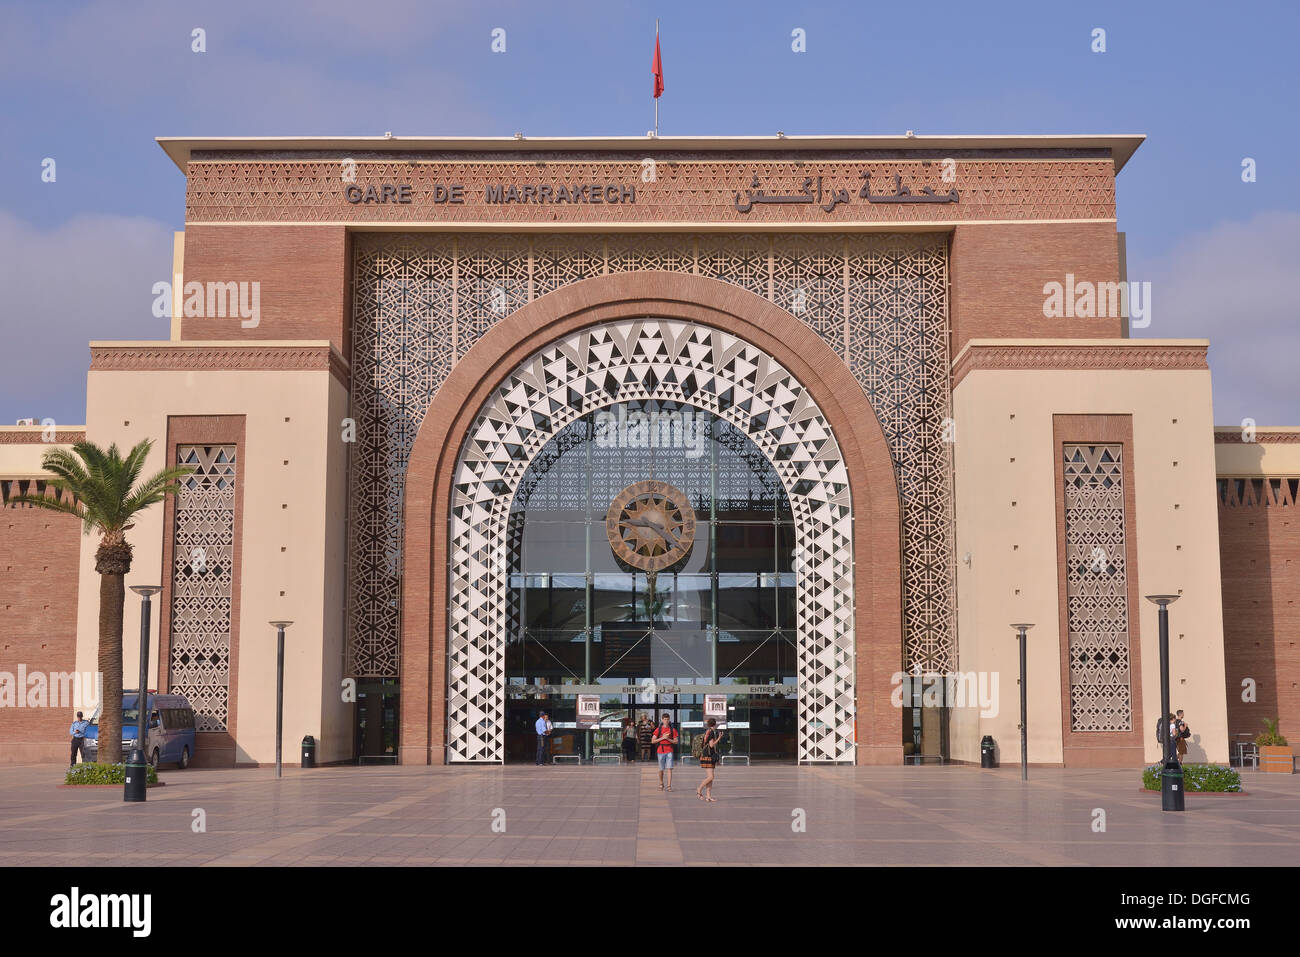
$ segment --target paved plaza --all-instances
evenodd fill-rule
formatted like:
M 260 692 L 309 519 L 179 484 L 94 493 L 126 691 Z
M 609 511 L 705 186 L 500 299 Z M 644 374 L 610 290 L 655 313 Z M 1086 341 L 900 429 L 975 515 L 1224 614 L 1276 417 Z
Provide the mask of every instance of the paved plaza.
M 288 769 L 278 782 L 272 769 L 164 771 L 145 805 L 124 805 L 119 789 L 60 789 L 61 769 L 49 766 L 0 768 L 0 865 L 698 865 L 1147 865 L 1300 865 L 1300 777 L 1244 772 L 1245 796 L 1189 795 L 1185 814 L 1162 813 L 1158 795 L 1141 794 L 1138 771 L 1033 769 L 1026 785 L 1015 767 L 988 771 L 963 766 L 874 768 L 763 766 L 721 768 L 714 805 L 697 801 L 693 789 L 703 776 L 698 768 L 678 769 L 673 793 L 659 792 L 656 772 L 641 764 L 633 767 L 361 768 Z M 1105 831 L 1093 831 L 1097 808 L 1105 812 Z M 206 831 L 192 830 L 200 808 Z

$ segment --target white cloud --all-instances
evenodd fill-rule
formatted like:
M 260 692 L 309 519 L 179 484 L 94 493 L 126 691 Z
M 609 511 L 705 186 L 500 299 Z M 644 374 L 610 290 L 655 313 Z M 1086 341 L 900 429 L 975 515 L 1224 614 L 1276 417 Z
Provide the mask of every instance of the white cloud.
M 186 7 L 162 0 L 148 0 L 133 5 L 93 3 L 52 16 L 45 9 L 27 8 L 10 12 L 0 36 L 0 81 L 24 85 L 38 76 L 45 97 L 71 97 L 118 112 L 145 106 L 167 126 L 157 132 L 174 135 L 314 134 L 477 129 L 493 112 L 476 100 L 476 89 L 448 62 L 451 28 L 472 15 L 468 10 L 417 0 L 391 0 L 381 9 L 351 0 L 316 0 L 304 7 L 253 0 L 229 0 Z M 191 51 L 191 31 L 198 26 L 206 30 L 206 53 Z M 482 50 L 488 51 L 487 27 L 482 30 Z
M 50 416 L 65 424 L 84 423 L 86 373 L 89 366 L 88 342 L 93 339 L 168 339 L 170 330 L 169 319 L 153 318 L 151 286 L 157 281 L 170 281 L 173 230 L 164 223 L 147 218 L 106 215 L 81 215 L 52 230 L 44 230 L 0 211 L 0 287 L 5 291 L 0 319 L 6 346 L 0 353 L 0 424 L 10 424 L 21 416 Z
M 1294 255 L 1300 244 L 1300 214 L 1283 212 L 1260 213 L 1246 222 L 1227 222 L 1188 237 L 1162 257 L 1146 263 L 1130 262 L 1129 279 L 1152 282 L 1153 306 L 1151 326 L 1140 333 L 1150 338 L 1209 338 L 1216 423 L 1230 425 L 1252 417 L 1259 425 L 1300 426 L 1300 301 Z

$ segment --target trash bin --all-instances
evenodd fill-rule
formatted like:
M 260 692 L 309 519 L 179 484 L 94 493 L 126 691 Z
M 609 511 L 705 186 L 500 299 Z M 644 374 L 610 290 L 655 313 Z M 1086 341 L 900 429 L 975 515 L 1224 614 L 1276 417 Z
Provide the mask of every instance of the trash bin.
M 311 735 L 305 735 L 302 741 L 302 747 L 301 768 L 315 768 L 316 746 L 316 739 Z
M 982 739 L 981 744 L 981 768 L 995 768 L 995 746 L 993 738 L 989 735 L 985 735 Z
M 1185 811 L 1185 804 L 1184 776 L 1181 764 L 1175 759 L 1171 758 L 1164 763 L 1161 774 L 1162 810 L 1169 811 Z

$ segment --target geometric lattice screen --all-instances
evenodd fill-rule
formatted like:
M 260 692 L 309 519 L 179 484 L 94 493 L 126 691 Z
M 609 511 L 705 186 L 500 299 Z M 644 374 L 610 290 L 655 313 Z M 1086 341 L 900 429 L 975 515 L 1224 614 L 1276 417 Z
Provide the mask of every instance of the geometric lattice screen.
M 210 446 L 177 446 L 177 464 L 191 467 L 193 471 L 179 480 L 180 490 L 176 496 L 171 598 L 170 688 L 173 693 L 185 695 L 194 709 L 198 731 L 226 731 L 229 713 L 230 640 L 232 614 L 235 511 L 236 448 L 233 444 Z
M 853 528 L 848 477 L 837 442 L 812 396 L 787 370 L 749 343 L 712 327 L 675 320 L 647 318 L 607 323 L 576 331 L 525 360 L 489 397 L 467 435 L 453 480 L 449 551 L 451 558 L 449 603 L 447 741 L 450 761 L 502 761 L 504 741 L 504 640 L 509 628 L 509 521 L 516 491 L 534 458 L 559 431 L 584 414 L 615 403 L 652 398 L 686 403 L 726 419 L 767 455 L 788 493 L 795 525 L 799 761 L 852 760 L 854 707 Z
M 482 235 L 368 234 L 355 236 L 351 415 L 358 423 L 350 469 L 347 674 L 358 677 L 398 677 L 403 490 L 408 456 L 427 407 L 454 363 L 494 324 L 525 304 L 566 285 L 593 276 L 630 271 L 669 270 L 710 277 L 747 288 L 807 323 L 844 359 L 871 401 L 893 455 L 901 498 L 903 559 L 903 666 L 937 672 L 956 670 L 951 435 L 944 422 L 950 413 L 946 238 L 927 234 Z
M 1131 682 L 1122 444 L 1068 444 L 1063 446 L 1066 558 L 1066 591 L 1071 732 L 1111 732 L 1132 730 Z

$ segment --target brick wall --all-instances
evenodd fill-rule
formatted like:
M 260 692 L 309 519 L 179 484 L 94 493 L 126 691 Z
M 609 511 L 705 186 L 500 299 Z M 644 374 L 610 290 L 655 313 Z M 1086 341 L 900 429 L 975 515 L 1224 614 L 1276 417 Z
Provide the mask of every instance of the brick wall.
M 953 232 L 951 251 L 951 316 L 953 335 L 952 353 L 955 357 L 970 339 L 1085 338 L 1117 338 L 1122 336 L 1124 323 L 1120 319 L 1046 318 L 1043 313 L 1045 295 L 1042 289 L 1047 282 L 1065 283 L 1067 273 L 1072 273 L 1076 280 L 1096 283 L 1118 281 L 1120 274 L 1117 233 L 1113 223 L 1051 223 L 1043 224 L 958 225 Z
M 28 673 L 72 672 L 76 665 L 76 623 L 81 523 L 73 517 L 10 502 L 11 496 L 44 490 L 44 483 L 33 480 L 18 481 L 0 477 L 0 630 L 0 671 L 16 676 L 22 664 Z M 46 761 L 66 761 L 68 753 L 68 728 L 75 714 L 70 708 L 19 708 L 0 706 L 0 763 L 32 763 Z
M 1219 515 L 1228 716 L 1230 743 L 1237 732 L 1257 733 L 1263 730 L 1262 718 L 1280 717 L 1280 727 L 1295 751 L 1300 743 L 1300 507 L 1296 502 L 1300 478 L 1219 479 Z M 1256 702 L 1243 702 L 1243 679 L 1252 678 L 1256 684 Z
M 183 318 L 180 337 L 185 340 L 328 340 L 345 356 L 345 302 L 347 263 L 347 236 L 342 226 L 269 226 L 247 225 L 213 226 L 189 225 L 185 234 L 184 281 L 189 282 L 260 282 L 260 318 L 256 327 L 243 327 L 239 318 Z

